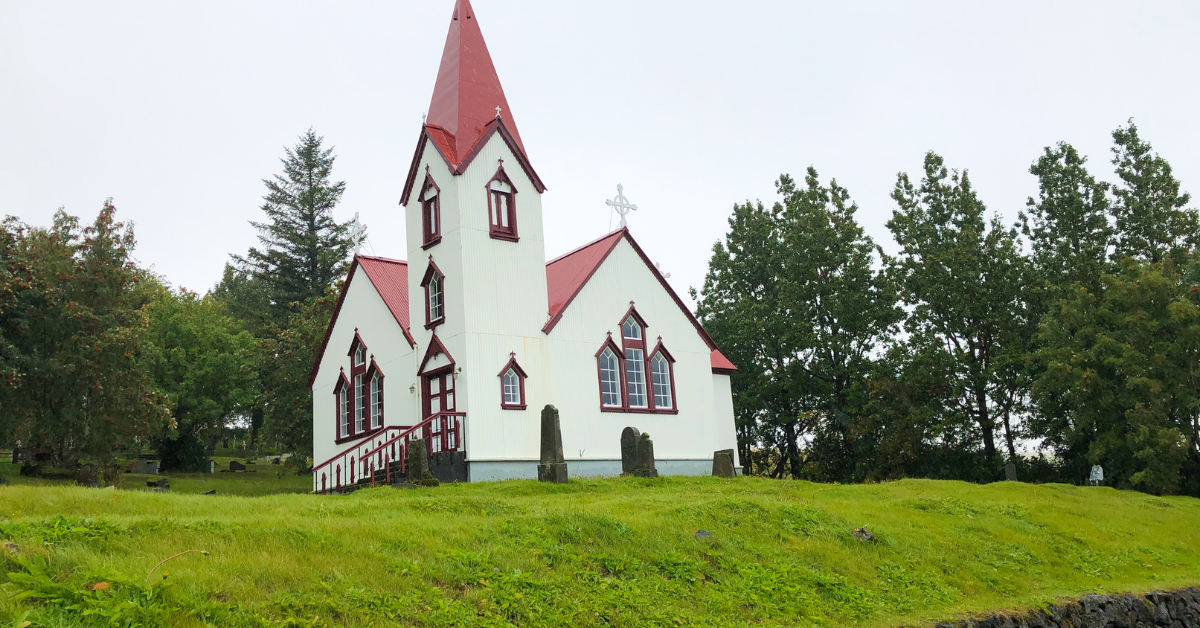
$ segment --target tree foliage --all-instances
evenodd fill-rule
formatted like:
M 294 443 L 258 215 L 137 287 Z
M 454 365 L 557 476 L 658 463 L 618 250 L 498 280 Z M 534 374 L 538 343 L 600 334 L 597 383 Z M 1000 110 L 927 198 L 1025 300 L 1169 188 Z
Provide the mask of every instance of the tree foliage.
M 33 464 L 37 455 L 48 455 L 52 464 L 110 466 L 118 452 L 162 429 L 169 419 L 166 400 L 155 390 L 144 363 L 148 345 L 147 326 L 138 285 L 144 276 L 130 258 L 135 243 L 132 228 L 115 221 L 115 208 L 107 201 L 92 225 L 80 229 L 78 219 L 58 211 L 50 228 L 30 228 L 10 218 L 5 225 L 5 241 L 9 249 L 3 336 L 7 344 L 8 381 L 3 393 L 0 428 L 6 437 L 19 441 L 27 462 Z
M 206 472 L 211 443 L 233 420 L 249 416 L 258 393 L 258 384 L 253 364 L 255 345 L 253 336 L 226 314 L 220 303 L 210 296 L 202 297 L 186 290 L 174 290 L 155 283 L 144 311 L 148 322 L 148 339 L 153 348 L 148 361 L 155 384 L 169 401 L 174 419 L 173 427 L 155 435 L 154 442 L 164 468 Z

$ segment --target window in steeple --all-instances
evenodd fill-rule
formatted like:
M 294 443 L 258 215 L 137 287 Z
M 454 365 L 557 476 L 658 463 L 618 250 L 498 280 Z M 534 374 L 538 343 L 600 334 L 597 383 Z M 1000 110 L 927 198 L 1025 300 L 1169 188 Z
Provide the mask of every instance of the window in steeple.
M 422 248 L 427 249 L 441 241 L 440 224 L 440 190 L 428 172 L 419 198 L 421 203 L 422 219 Z
M 517 216 L 515 204 L 516 189 L 501 165 L 487 185 L 489 220 L 490 227 L 489 231 L 491 238 L 514 241 L 518 241 Z

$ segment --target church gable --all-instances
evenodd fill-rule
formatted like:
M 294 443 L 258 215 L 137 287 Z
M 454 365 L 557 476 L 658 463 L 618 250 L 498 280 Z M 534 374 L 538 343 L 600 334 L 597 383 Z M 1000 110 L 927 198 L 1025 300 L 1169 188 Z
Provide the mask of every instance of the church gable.
M 713 372 L 726 374 L 737 369 L 719 350 L 715 343 L 631 235 L 627 229 L 623 228 L 551 261 L 546 267 L 550 317 L 542 331 L 549 335 L 561 321 L 567 310 L 622 242 L 627 243 L 653 279 L 683 315 L 710 351 L 710 359 Z
M 324 336 L 309 376 L 309 386 L 313 385 L 328 351 L 332 349 L 336 355 L 338 347 L 330 347 L 330 342 L 352 288 L 358 290 L 361 286 L 354 283 L 356 279 L 375 293 L 411 348 L 415 348 L 416 344 L 409 330 L 408 277 L 406 262 L 382 257 L 356 256 L 342 285 L 334 311 Z M 363 342 L 356 325 L 352 342 Z

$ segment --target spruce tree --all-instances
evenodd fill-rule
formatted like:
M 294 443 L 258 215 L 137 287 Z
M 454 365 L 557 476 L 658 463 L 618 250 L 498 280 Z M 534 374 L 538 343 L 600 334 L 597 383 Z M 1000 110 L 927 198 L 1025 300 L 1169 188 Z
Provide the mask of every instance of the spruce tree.
M 332 148 L 322 147 L 323 139 L 310 128 L 281 160 L 283 172 L 263 181 L 268 190 L 261 208 L 268 218 L 263 222 L 250 222 L 257 231 L 261 248 L 251 248 L 246 257 L 234 257 L 244 270 L 260 281 L 269 296 L 274 320 L 279 323 L 311 301 L 323 295 L 345 272 L 353 242 L 349 223 L 337 223 L 332 214 L 346 187 L 345 182 L 331 182 L 331 174 L 335 158 Z

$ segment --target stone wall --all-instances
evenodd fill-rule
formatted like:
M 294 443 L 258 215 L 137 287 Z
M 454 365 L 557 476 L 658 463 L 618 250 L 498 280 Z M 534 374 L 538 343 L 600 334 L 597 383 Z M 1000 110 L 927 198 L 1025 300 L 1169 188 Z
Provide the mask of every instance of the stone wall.
M 1077 602 L 1049 606 L 1048 608 L 1014 615 L 998 615 L 936 624 L 937 628 L 1153 628 L 1161 627 L 1176 628 L 1200 628 L 1200 588 L 1190 588 L 1169 592 L 1153 592 L 1142 595 L 1126 594 L 1122 596 L 1088 595 Z

